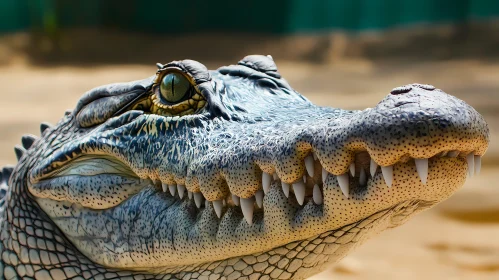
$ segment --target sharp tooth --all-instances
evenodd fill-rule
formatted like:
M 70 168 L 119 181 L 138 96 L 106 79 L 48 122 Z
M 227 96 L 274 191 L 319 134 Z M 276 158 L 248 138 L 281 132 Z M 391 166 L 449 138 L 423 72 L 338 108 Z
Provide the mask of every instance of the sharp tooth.
M 370 173 L 373 178 L 377 170 L 378 166 L 378 165 L 371 157 L 370 166 Z
M 475 153 L 471 152 L 466 157 L 468 165 L 468 175 L 469 177 L 473 177 L 474 171 L 474 154 Z
M 451 151 L 450 150 L 447 154 L 448 157 L 453 158 L 457 157 L 459 155 L 459 151 L 455 150 Z
M 312 155 L 310 155 L 306 157 L 304 161 L 305 161 L 305 165 L 307 172 L 310 177 L 314 177 L 314 166 L 315 164 L 314 159 Z
M 253 220 L 254 202 L 254 197 L 249 197 L 251 198 L 242 198 L 240 199 L 242 212 L 243 212 L 243 215 L 248 224 L 251 225 L 253 224 Z
M 293 187 L 294 193 L 299 204 L 302 205 L 303 205 L 305 197 L 305 183 L 301 180 L 294 183 L 293 182 Z
M 264 194 L 262 190 L 260 190 L 255 193 L 255 197 L 256 203 L 259 208 L 262 208 L 263 204 L 263 200 Z
M 474 157 L 475 173 L 477 175 L 479 175 L 481 170 L 481 156 L 475 155 Z
M 168 185 L 163 183 L 162 184 L 162 188 L 163 192 L 167 192 L 168 188 Z
M 203 195 L 201 194 L 203 193 L 197 192 L 192 194 L 194 195 L 194 198 L 195 203 L 198 209 L 199 208 L 200 208 L 204 199 Z
M 176 190 L 176 186 L 174 185 L 169 185 L 168 187 L 169 191 L 172 196 L 175 196 Z
M 392 186 L 393 178 L 393 165 L 389 166 L 381 166 L 382 173 L 386 184 L 387 184 L 388 187 L 390 187 Z
M 179 196 L 181 200 L 184 196 L 185 190 L 186 190 L 185 186 L 181 185 L 177 185 L 177 191 L 179 195 Z
M 263 190 L 266 194 L 269 191 L 272 179 L 272 175 L 265 172 L 263 172 L 262 177 L 262 182 Z
M 223 203 L 224 208 L 226 205 L 226 199 L 223 199 L 222 201 Z
M 222 200 L 216 200 L 212 202 L 214 209 L 219 219 L 220 217 L 221 219 L 223 204 Z
M 442 151 L 439 156 L 441 157 L 445 157 L 447 155 L 447 151 Z
M 322 170 L 322 181 L 324 184 L 328 175 L 328 173 L 323 167 Z
M 339 175 L 337 176 L 337 180 L 341 190 L 347 199 L 349 196 L 349 177 L 348 173 L 344 173 L 346 174 Z
M 316 154 L 316 153 L 313 152 L 312 155 L 314 160 L 317 160 L 318 158 Z
M 349 167 L 350 173 L 352 177 L 355 177 L 355 164 L 356 163 L 352 162 Z
M 313 200 L 315 204 L 319 205 L 323 203 L 323 197 L 319 187 L 317 184 L 315 184 L 313 190 Z
M 306 183 L 307 179 L 307 178 L 304 174 L 303 178 L 303 182 Z
M 428 159 L 415 159 L 415 162 L 416 168 L 422 183 L 426 186 L 428 174 Z
M 366 173 L 363 167 L 362 166 L 360 170 L 359 181 L 359 185 L 362 186 L 366 186 L 367 182 L 367 178 Z
M 205 207 L 206 208 L 208 208 L 210 204 L 210 201 L 206 200 L 204 201 Z
M 286 197 L 289 197 L 289 188 L 290 188 L 289 184 L 288 184 L 284 182 L 282 182 L 282 188 L 283 192 Z
M 237 196 L 233 194 L 231 194 L 231 196 L 233 203 L 237 206 L 241 205 L 240 204 L 240 198 Z
M 193 195 L 194 194 L 190 191 L 188 191 L 188 198 L 191 199 L 192 199 Z
M 278 173 L 273 173 L 273 178 L 274 180 L 278 180 L 279 178 L 277 174 Z

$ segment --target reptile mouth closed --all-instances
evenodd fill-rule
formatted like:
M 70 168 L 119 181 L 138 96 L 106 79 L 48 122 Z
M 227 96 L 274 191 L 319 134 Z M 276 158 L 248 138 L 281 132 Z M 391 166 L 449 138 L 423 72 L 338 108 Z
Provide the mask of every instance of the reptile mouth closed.
M 249 225 L 253 225 L 253 214 L 261 210 L 264 206 L 263 199 L 272 186 L 281 188 L 283 194 L 289 199 L 289 203 L 302 206 L 311 203 L 322 205 L 324 201 L 323 192 L 323 185 L 329 176 L 333 177 L 337 182 L 345 199 L 361 199 L 364 193 L 369 191 L 369 187 L 373 182 L 373 177 L 381 176 L 387 188 L 391 187 L 397 179 L 393 174 L 393 166 L 380 166 L 371 158 L 367 152 L 360 152 L 355 155 L 355 160 L 348 167 L 348 172 L 340 175 L 334 175 L 324 169 L 316 155 L 312 153 L 305 158 L 304 163 L 306 171 L 302 179 L 292 183 L 282 182 L 277 173 L 270 174 L 262 171 L 262 188 L 249 198 L 242 198 L 234 194 L 230 194 L 224 199 L 209 201 L 204 197 L 202 192 L 189 192 L 184 185 L 167 184 L 158 182 L 157 186 L 161 187 L 162 191 L 177 199 L 186 199 L 193 200 L 197 208 L 212 206 L 219 219 L 223 217 L 225 207 L 240 207 L 246 221 Z M 441 158 L 458 158 L 466 161 L 468 168 L 468 177 L 481 173 L 481 156 L 470 153 L 453 150 L 451 151 L 443 151 L 428 159 L 414 159 L 407 156 L 400 159 L 396 164 L 410 164 L 415 169 L 414 176 L 419 176 L 421 184 L 426 185 L 428 181 L 428 163 Z
M 126 188 L 130 192 L 116 200 L 83 205 L 101 209 L 118 205 L 128 197 L 137 193 L 147 181 L 155 182 L 157 188 L 178 199 L 186 197 L 194 202 L 198 209 L 211 204 L 218 218 L 222 218 L 226 207 L 239 207 L 247 223 L 252 226 L 254 214 L 264 207 L 263 200 L 271 185 L 278 185 L 290 204 L 301 206 L 311 203 L 320 205 L 324 202 L 323 191 L 324 183 L 329 175 L 334 179 L 346 199 L 362 199 L 362 194 L 370 191 L 369 186 L 377 175 L 383 178 L 383 184 L 390 188 L 398 179 L 393 173 L 393 166 L 397 164 L 411 164 L 415 166 L 408 176 L 419 176 L 419 183 L 425 185 L 428 181 L 428 170 L 429 162 L 438 158 L 458 158 L 467 161 L 469 177 L 481 170 L 481 155 L 484 151 L 483 138 L 456 141 L 455 137 L 444 137 L 445 141 L 431 146 L 423 146 L 419 139 L 410 146 L 380 148 L 369 139 L 347 138 L 340 148 L 336 142 L 334 147 L 318 148 L 315 142 L 308 143 L 302 140 L 308 136 L 299 135 L 296 139 L 295 159 L 289 160 L 250 160 L 244 169 L 226 169 L 218 167 L 211 173 L 205 174 L 195 171 L 202 167 L 198 164 L 188 164 L 183 174 L 164 173 L 156 166 L 148 166 L 146 173 L 128 164 L 126 156 L 119 154 L 112 155 L 118 165 L 122 165 L 126 176 L 136 177 L 137 183 L 135 188 Z M 45 178 L 60 177 L 59 170 L 83 156 L 91 159 L 93 151 L 101 149 L 108 142 L 101 142 L 102 137 L 81 140 L 63 148 L 44 164 L 34 170 L 31 189 L 33 193 L 46 197 L 77 202 L 88 201 L 86 197 L 74 199 L 74 195 L 69 199 L 63 195 L 52 197 L 53 190 L 38 182 Z M 143 127 L 149 119 L 156 118 L 171 127 L 170 123 L 180 123 L 184 119 L 176 117 L 154 117 L 139 111 L 130 116 L 121 116 L 113 122 L 120 125 L 106 124 L 113 129 L 126 129 L 121 134 L 128 134 L 131 127 Z M 217 166 L 212 163 L 200 162 L 203 166 Z M 464 147 L 465 150 L 455 150 L 455 146 Z M 376 162 L 389 163 L 391 165 L 380 165 Z M 103 148 L 113 151 L 114 146 Z M 113 134 L 113 130 L 107 131 L 102 133 Z M 409 155 L 418 155 L 419 158 L 413 158 Z M 169 170 L 176 169 L 172 165 Z M 334 139 L 338 136 L 328 136 Z M 52 187 L 58 186 L 52 182 Z M 404 105 L 397 104 L 397 108 Z

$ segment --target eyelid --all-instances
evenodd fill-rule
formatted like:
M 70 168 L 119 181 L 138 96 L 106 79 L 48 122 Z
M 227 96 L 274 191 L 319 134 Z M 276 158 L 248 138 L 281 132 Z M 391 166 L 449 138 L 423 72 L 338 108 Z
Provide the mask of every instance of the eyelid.
M 153 81 L 153 87 L 157 86 L 161 84 L 163 78 L 170 73 L 177 73 L 183 75 L 188 81 L 191 85 L 197 89 L 196 83 L 194 79 L 190 74 L 185 72 L 181 69 L 177 67 L 167 67 L 169 68 L 160 69 L 156 72 L 156 76 Z

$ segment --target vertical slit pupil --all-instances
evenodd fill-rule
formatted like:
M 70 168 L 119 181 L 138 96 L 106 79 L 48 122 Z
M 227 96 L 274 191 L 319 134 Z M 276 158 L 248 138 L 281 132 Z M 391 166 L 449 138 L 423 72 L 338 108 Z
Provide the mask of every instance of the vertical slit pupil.
M 188 80 L 180 74 L 174 73 L 168 73 L 163 79 L 160 86 L 160 93 L 163 99 L 167 102 L 172 102 L 172 103 L 180 101 L 189 92 L 190 88 L 190 84 Z
M 175 98 L 174 83 L 175 85 L 175 78 L 173 75 L 172 80 L 171 87 L 172 97 Z

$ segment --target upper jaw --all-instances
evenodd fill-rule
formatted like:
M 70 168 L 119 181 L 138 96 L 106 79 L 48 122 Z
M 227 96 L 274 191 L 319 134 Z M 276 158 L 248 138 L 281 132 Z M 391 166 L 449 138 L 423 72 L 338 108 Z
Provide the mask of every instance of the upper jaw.
M 372 109 L 350 113 L 339 114 L 310 105 L 308 115 L 294 116 L 255 124 L 226 123 L 217 129 L 212 127 L 207 130 L 185 121 L 179 125 L 182 120 L 138 113 L 113 119 L 81 139 L 62 148 L 32 171 L 31 182 L 35 183 L 51 175 L 55 171 L 80 155 L 108 153 L 133 171 L 138 177 L 163 184 L 164 189 L 186 190 L 193 193 L 202 193 L 202 198 L 219 204 L 233 196 L 245 199 L 261 199 L 259 192 L 265 191 L 273 174 L 299 196 L 297 201 L 303 203 L 303 196 L 313 195 L 314 186 L 322 183 L 325 174 L 330 173 L 338 176 L 344 192 L 348 194 L 348 171 L 364 185 L 375 166 L 380 165 L 388 186 L 393 183 L 393 165 L 413 158 L 422 182 L 426 183 L 428 179 L 428 159 L 439 155 L 466 158 L 469 165 L 477 161 L 477 167 L 488 146 L 488 128 L 482 117 L 472 108 L 464 102 L 435 89 L 418 85 L 412 85 L 394 91 Z M 146 163 L 138 162 L 137 155 Z

